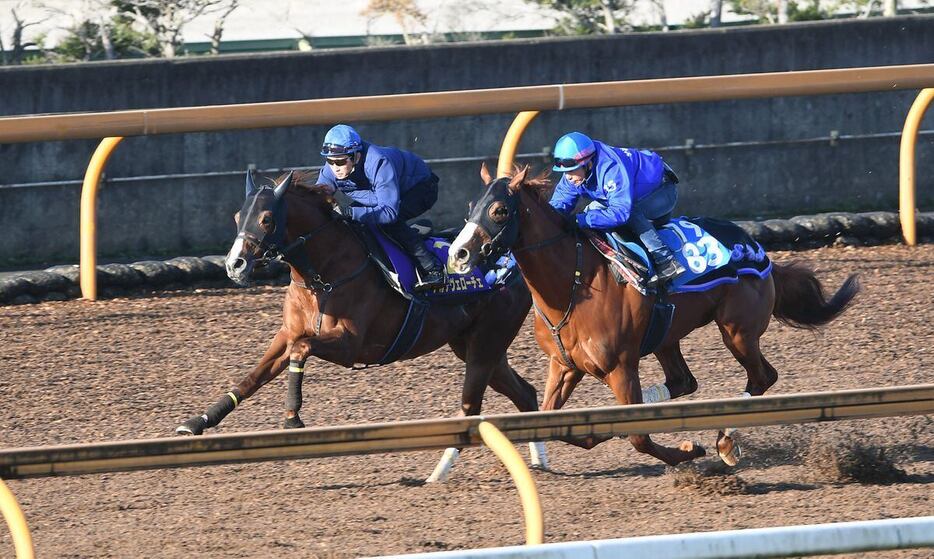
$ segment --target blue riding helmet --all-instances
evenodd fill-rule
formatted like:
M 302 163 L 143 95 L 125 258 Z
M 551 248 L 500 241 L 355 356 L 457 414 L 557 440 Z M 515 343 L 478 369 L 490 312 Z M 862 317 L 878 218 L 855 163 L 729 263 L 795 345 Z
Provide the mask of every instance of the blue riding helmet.
M 331 128 L 327 133 L 324 140 L 320 154 L 325 157 L 340 156 L 350 156 L 362 149 L 362 141 L 360 135 L 350 126 L 343 124 L 338 124 Z
M 571 132 L 559 138 L 555 145 L 553 154 L 554 158 L 554 162 L 553 171 L 562 172 L 575 170 L 585 164 L 596 152 L 596 148 L 593 140 L 583 133 L 577 132 Z

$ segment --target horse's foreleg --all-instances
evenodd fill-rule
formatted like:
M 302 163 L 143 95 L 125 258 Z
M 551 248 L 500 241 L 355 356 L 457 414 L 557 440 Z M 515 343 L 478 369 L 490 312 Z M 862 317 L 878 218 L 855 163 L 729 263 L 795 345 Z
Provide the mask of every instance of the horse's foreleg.
M 656 443 L 647 435 L 629 435 L 629 440 L 635 449 L 643 453 L 653 456 L 669 465 L 675 465 L 705 455 L 705 451 L 701 446 L 689 441 L 685 441 L 677 448 L 666 447 Z M 642 393 L 638 373 L 638 361 L 632 364 L 619 366 L 607 375 L 606 380 L 608 385 L 614 393 L 618 402 L 623 405 L 643 403 L 641 399 Z
M 560 357 L 552 356 L 549 365 L 549 370 L 543 397 L 542 411 L 558 410 L 565 404 L 584 375 L 582 371 L 569 369 L 563 362 Z M 567 436 L 558 438 L 563 442 L 586 449 L 590 449 L 612 437 L 590 435 L 586 437 Z
M 283 331 L 279 331 L 276 335 L 260 362 L 249 375 L 234 388 L 223 396 L 203 414 L 191 418 L 175 429 L 176 434 L 189 435 L 200 435 L 206 429 L 217 425 L 244 400 L 254 394 L 258 388 L 279 374 L 285 368 L 285 361 L 288 356 L 286 349 L 288 345 L 287 334 Z
M 302 405 L 302 385 L 304 374 L 305 364 L 311 353 L 311 345 L 308 338 L 302 338 L 292 343 L 289 353 L 288 380 L 288 391 L 286 403 L 286 414 L 283 427 L 287 429 L 306 427 L 298 414 Z

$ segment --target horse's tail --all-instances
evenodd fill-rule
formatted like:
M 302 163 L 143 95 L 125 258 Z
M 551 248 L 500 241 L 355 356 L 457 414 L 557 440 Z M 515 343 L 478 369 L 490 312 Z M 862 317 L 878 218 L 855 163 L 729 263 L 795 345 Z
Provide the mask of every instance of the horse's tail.
M 828 323 L 838 317 L 848 308 L 860 289 L 857 274 L 850 275 L 828 302 L 823 286 L 811 269 L 796 263 L 781 265 L 773 262 L 773 273 L 776 297 L 772 315 L 780 321 L 795 328 L 815 329 Z

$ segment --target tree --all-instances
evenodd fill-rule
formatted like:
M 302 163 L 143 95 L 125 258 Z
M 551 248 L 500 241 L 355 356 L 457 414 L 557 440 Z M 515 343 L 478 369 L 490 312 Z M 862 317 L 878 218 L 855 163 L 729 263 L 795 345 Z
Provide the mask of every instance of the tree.
M 372 21 L 388 15 L 393 17 L 401 28 L 405 44 L 413 44 L 417 41 L 413 36 L 414 26 L 423 26 L 427 21 L 427 17 L 418 7 L 413 0 L 370 0 L 365 8 L 360 14 L 368 18 L 368 27 Z
M 26 49 L 29 47 L 38 46 L 37 42 L 23 40 L 23 34 L 24 30 L 31 26 L 38 25 L 46 20 L 33 21 L 27 22 L 18 15 L 17 10 L 25 6 L 25 2 L 20 2 L 11 9 L 11 14 L 14 25 L 9 44 L 9 48 L 4 45 L 2 35 L 0 35 L 0 60 L 5 65 L 19 65 L 23 63 L 26 58 Z
M 711 0 L 710 5 L 710 14 L 709 18 L 710 22 L 710 27 L 713 28 L 720 27 L 721 22 L 722 10 L 722 0 Z
M 162 56 L 173 59 L 182 43 L 182 30 L 187 23 L 204 14 L 226 10 L 234 0 L 112 0 L 120 13 L 132 18 L 135 23 L 156 37 Z
M 557 32 L 563 34 L 610 34 L 617 33 L 629 24 L 629 16 L 633 9 L 636 0 L 530 0 L 539 5 L 557 12 L 562 16 L 556 28 Z
M 219 54 L 220 50 L 220 45 L 227 17 L 239 7 L 239 0 L 230 0 L 230 4 L 226 8 L 219 12 L 218 16 L 215 20 L 214 29 L 210 39 L 211 44 L 210 53 L 214 55 Z
M 667 19 L 667 13 L 664 0 L 649 0 L 649 3 L 653 6 L 654 10 L 658 15 L 662 31 L 669 31 L 669 27 Z

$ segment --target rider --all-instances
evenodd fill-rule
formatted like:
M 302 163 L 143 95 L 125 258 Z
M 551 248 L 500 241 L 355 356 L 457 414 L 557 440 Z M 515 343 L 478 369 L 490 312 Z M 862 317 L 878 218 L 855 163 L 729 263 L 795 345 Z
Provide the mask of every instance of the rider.
M 614 230 L 625 226 L 639 237 L 655 263 L 657 279 L 659 283 L 675 279 L 686 271 L 675 258 L 670 248 L 662 242 L 653 225 L 653 221 L 665 222 L 670 218 L 677 199 L 676 176 L 658 154 L 647 150 L 614 147 L 592 139 L 580 132 L 570 132 L 557 140 L 554 150 L 554 171 L 563 173 L 549 203 L 564 215 L 571 215 L 581 195 L 592 201 L 575 219 L 579 227 L 603 230 Z
M 383 147 L 364 142 L 353 128 L 339 123 L 327 132 L 320 152 L 326 162 L 319 175 L 318 183 L 329 186 L 334 193 L 337 205 L 334 209 L 344 216 L 363 223 L 378 224 L 383 231 L 413 256 L 416 263 L 417 279 L 414 287 L 415 291 L 423 291 L 442 285 L 445 280 L 444 268 L 440 261 L 426 249 L 422 236 L 405 222 L 430 209 L 437 200 L 439 179 L 422 159 L 412 153 L 391 147 Z

